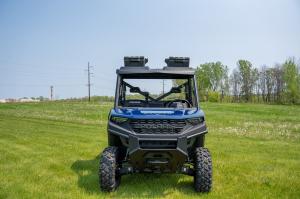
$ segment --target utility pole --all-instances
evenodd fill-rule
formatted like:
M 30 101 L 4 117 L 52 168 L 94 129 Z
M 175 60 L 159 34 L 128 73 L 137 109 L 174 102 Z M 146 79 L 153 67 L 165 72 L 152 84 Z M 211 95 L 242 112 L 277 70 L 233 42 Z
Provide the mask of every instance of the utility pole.
M 50 98 L 52 102 L 53 99 L 53 86 L 50 86 Z
M 91 89 L 90 91 L 91 87 L 91 73 L 92 75 L 91 71 L 92 65 L 91 67 L 88 61 L 88 66 L 87 70 L 88 74 L 88 85 L 87 83 L 88 89 L 88 99 L 90 102 Z

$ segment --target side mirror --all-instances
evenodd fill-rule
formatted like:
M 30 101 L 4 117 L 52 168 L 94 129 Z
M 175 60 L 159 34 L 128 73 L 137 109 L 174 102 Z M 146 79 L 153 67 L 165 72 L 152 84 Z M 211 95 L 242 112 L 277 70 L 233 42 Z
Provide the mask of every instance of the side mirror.
M 149 96 L 149 92 L 147 92 L 143 91 L 142 93 L 141 91 L 142 95 L 145 95 L 143 96 L 147 97 Z
M 130 87 L 130 92 L 133 93 L 141 93 L 141 91 L 139 87 L 132 87 L 131 89 Z
M 172 87 L 170 92 L 173 93 L 181 93 L 181 89 L 177 87 Z

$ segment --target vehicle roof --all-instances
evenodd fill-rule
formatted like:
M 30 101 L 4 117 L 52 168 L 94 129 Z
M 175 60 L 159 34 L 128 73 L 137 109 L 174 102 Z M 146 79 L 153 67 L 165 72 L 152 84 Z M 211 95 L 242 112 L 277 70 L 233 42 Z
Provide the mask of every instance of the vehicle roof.
M 138 66 L 131 67 L 125 66 L 127 67 L 122 67 L 115 72 L 120 75 L 125 77 L 138 78 L 149 78 L 153 77 L 158 78 L 177 78 L 189 76 L 193 76 L 195 73 L 195 69 L 188 67 L 165 67 L 161 69 L 151 69 L 147 66 L 143 67 L 136 67 Z

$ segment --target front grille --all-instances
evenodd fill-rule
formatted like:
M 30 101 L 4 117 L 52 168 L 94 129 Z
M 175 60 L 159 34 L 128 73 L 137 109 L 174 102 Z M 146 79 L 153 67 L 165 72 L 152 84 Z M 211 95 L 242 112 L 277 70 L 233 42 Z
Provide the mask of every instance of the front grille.
M 186 121 L 181 119 L 161 119 L 163 120 L 157 119 L 133 119 L 131 120 L 130 121 L 130 125 L 132 129 L 135 133 L 142 134 L 177 134 L 181 132 L 185 126 L 186 125 Z

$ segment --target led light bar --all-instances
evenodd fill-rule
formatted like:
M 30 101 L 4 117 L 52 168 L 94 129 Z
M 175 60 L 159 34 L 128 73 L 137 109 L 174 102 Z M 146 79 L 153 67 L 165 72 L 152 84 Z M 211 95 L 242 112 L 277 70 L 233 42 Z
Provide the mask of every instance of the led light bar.
M 143 56 L 127 56 L 125 57 L 124 58 L 124 66 L 127 67 L 145 67 L 145 65 L 148 61 L 148 59 Z
M 168 57 L 170 58 L 166 58 L 165 61 L 168 67 L 189 67 L 189 63 L 190 59 L 189 57 Z

